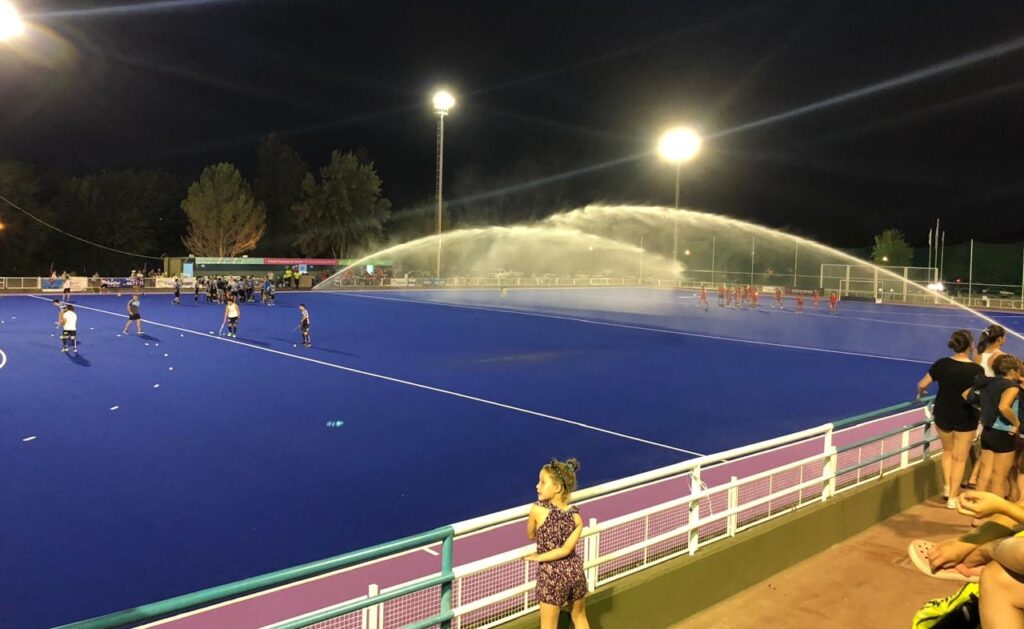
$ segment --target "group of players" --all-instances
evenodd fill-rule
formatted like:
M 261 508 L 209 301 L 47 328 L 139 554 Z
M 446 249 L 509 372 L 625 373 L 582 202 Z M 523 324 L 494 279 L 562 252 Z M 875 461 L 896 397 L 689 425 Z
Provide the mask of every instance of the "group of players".
M 201 294 L 207 303 L 216 303 L 224 306 L 229 298 L 233 298 L 236 303 L 255 303 L 256 292 L 259 288 L 259 302 L 269 306 L 275 305 L 275 285 L 270 279 L 265 279 L 261 282 L 250 276 L 234 278 L 217 277 L 213 278 L 199 277 L 194 284 L 194 302 L 199 303 Z M 180 278 L 175 278 L 173 305 L 180 305 L 182 284 Z
M 221 333 L 227 327 L 227 337 L 236 338 L 241 312 L 240 304 L 244 299 L 253 304 L 255 286 L 250 282 L 249 286 L 237 281 L 225 282 L 222 289 L 219 281 L 209 281 L 211 288 L 207 301 L 211 304 L 214 300 L 225 305 L 224 316 L 221 326 Z M 78 315 L 70 301 L 69 294 L 65 293 L 63 300 L 53 299 L 52 303 L 59 311 L 56 323 L 61 329 L 62 353 L 73 351 L 78 354 L 77 335 Z M 132 294 L 126 305 L 128 316 L 121 334 L 127 334 L 130 326 L 134 321 L 137 335 L 142 335 L 141 294 Z M 305 304 L 299 304 L 300 320 L 293 330 L 301 330 L 303 347 L 311 348 L 310 323 L 310 316 Z M 261 301 L 269 306 L 274 305 L 274 286 L 268 279 L 261 288 Z M 172 304 L 180 305 L 181 281 L 176 279 Z M 198 303 L 200 294 L 197 281 L 194 299 Z
M 756 287 L 749 285 L 744 286 L 736 285 L 731 288 L 722 283 L 718 288 L 718 307 L 745 308 L 749 305 L 752 309 L 759 306 L 760 294 Z M 774 291 L 774 307 L 785 310 L 782 287 L 775 286 Z M 828 308 L 830 314 L 836 314 L 839 297 L 833 290 L 828 297 Z M 707 287 L 702 284 L 699 295 L 699 306 L 706 310 L 709 308 Z M 803 294 L 795 294 L 795 312 L 804 313 L 805 299 Z M 821 297 L 818 290 L 814 290 L 811 299 L 814 310 L 818 310 L 821 302 Z

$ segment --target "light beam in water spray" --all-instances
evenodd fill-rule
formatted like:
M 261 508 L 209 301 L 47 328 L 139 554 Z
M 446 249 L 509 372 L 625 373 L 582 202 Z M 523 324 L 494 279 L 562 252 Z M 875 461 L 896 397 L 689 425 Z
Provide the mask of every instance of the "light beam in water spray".
M 898 282 L 991 324 L 1000 324 L 996 320 L 945 295 L 887 269 L 812 240 L 725 216 L 650 206 L 611 206 L 593 205 L 555 215 L 530 225 L 465 229 L 452 231 L 443 236 L 446 246 L 453 250 L 460 246 L 477 248 L 468 258 L 476 262 L 480 273 L 499 267 L 522 270 L 525 265 L 540 263 L 530 255 L 525 255 L 523 247 L 530 246 L 539 251 L 556 251 L 562 264 L 585 256 L 591 246 L 613 253 L 616 262 L 629 264 L 640 252 L 640 248 L 632 238 L 636 233 L 671 233 L 670 225 L 677 219 L 681 225 L 713 230 L 715 234 L 742 234 L 778 244 L 780 240 L 807 252 L 816 252 L 831 259 L 876 271 L 879 277 Z M 373 259 L 413 253 L 420 249 L 428 253 L 436 244 L 436 235 L 395 245 L 366 255 L 316 287 L 326 291 L 339 275 Z M 674 277 L 683 269 L 673 261 L 647 249 L 645 253 L 653 266 Z M 1006 327 L 1007 333 L 1022 341 L 1024 337 L 1020 332 Z M 549 272 L 566 274 L 566 268 L 550 268 Z M 613 235 L 596 233 L 609 230 Z
M 1024 36 L 1013 39 L 951 59 L 852 91 L 841 94 L 785 112 L 708 135 L 708 138 L 722 137 L 786 120 L 823 109 L 843 104 L 885 91 L 902 87 L 937 76 L 962 69 L 978 63 L 1019 51 L 1024 49 Z
M 238 4 L 250 0 L 163 0 L 152 2 L 143 2 L 118 6 L 96 7 L 81 9 L 73 9 L 44 12 L 31 15 L 31 19 L 42 20 L 53 18 L 67 18 L 90 17 L 158 12 L 188 8 L 201 8 L 227 4 Z

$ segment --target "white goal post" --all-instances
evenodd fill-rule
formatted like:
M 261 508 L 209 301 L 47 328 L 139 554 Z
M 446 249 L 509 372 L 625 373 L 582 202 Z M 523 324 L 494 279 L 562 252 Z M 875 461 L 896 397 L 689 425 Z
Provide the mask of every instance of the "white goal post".
M 879 299 L 905 301 L 910 297 L 924 296 L 928 294 L 911 283 L 915 283 L 923 287 L 938 280 L 938 268 L 932 267 L 895 266 L 878 267 L 866 263 L 860 264 L 821 264 L 820 285 L 825 292 L 835 291 L 842 297 L 857 297 L 867 299 Z M 894 277 L 885 271 L 891 272 L 899 277 Z

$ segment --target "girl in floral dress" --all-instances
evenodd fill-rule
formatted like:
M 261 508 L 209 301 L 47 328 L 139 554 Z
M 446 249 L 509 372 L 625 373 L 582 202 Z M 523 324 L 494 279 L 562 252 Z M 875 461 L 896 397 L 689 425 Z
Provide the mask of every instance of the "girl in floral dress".
M 570 614 L 575 629 L 589 629 L 584 600 L 587 590 L 582 560 L 576 552 L 576 546 L 582 533 L 583 523 L 577 507 L 570 505 L 571 492 L 576 488 L 576 474 L 580 467 L 575 457 L 563 462 L 554 459 L 541 468 L 536 488 L 538 499 L 531 508 L 527 524 L 528 539 L 536 540 L 536 552 L 527 556 L 525 560 L 539 562 L 536 589 L 540 610 L 541 629 L 556 629 L 560 608 L 571 604 Z

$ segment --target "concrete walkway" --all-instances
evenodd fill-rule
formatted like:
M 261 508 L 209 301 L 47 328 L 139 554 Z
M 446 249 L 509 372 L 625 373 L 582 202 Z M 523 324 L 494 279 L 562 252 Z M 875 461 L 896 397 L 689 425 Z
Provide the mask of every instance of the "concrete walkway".
M 773 629 L 819 629 L 861 627 L 907 629 L 915 612 L 929 599 L 953 593 L 962 584 L 929 577 L 916 569 L 907 556 L 907 545 L 914 538 L 936 541 L 960 535 L 969 528 L 969 519 L 949 509 L 936 498 L 883 521 L 858 535 L 770 578 L 676 625 L 671 629 L 747 629 L 753 627 L 769 627 Z

